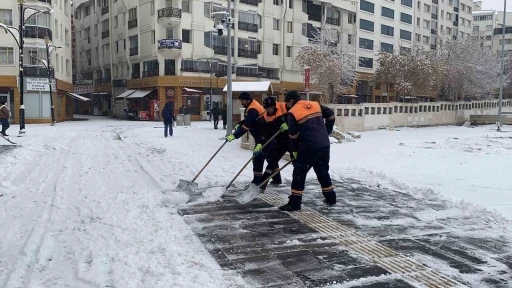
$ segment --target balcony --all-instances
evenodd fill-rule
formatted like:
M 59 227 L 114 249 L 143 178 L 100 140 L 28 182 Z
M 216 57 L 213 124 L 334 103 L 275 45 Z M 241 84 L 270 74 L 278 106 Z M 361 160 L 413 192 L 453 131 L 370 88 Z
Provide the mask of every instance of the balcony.
M 431 50 L 436 50 L 437 48 L 438 47 L 434 44 L 431 44 L 430 47 Z
M 24 37 L 28 38 L 32 38 L 45 39 L 45 37 L 47 37 L 51 40 L 53 40 L 52 34 L 52 30 L 49 29 L 45 27 L 36 26 L 32 26 L 26 25 L 24 30 Z
M 179 24 L 181 20 L 182 16 L 182 10 L 178 8 L 170 7 L 166 8 L 158 9 L 157 14 L 157 18 L 160 23 L 165 25 L 169 25 L 171 26 Z
M 240 0 L 239 2 L 243 4 L 251 5 L 254 6 L 258 6 L 259 0 Z
M 437 35 L 437 30 L 433 29 L 431 29 L 431 34 L 436 35 Z
M 131 78 L 134 79 L 139 79 L 140 77 L 140 71 L 136 71 L 138 72 L 134 72 L 131 74 Z
M 256 71 L 237 71 L 236 74 L 237 77 L 249 77 L 256 78 L 260 77 L 258 72 Z
M 227 57 L 227 47 L 221 46 L 212 46 L 213 51 L 214 49 L 214 54 L 222 55 L 226 55 Z M 234 56 L 234 50 L 232 47 L 232 56 Z
M 102 39 L 108 38 L 109 36 L 109 30 L 105 30 L 107 31 L 102 31 Z
M 166 58 L 174 58 L 178 57 L 181 53 L 182 45 L 182 40 L 176 39 L 160 39 L 162 40 L 158 40 L 158 52 L 162 53 L 162 55 Z
M 454 12 L 458 13 L 459 12 L 459 8 L 458 7 L 454 7 Z
M 145 71 L 142 72 L 142 78 L 146 78 L 150 77 L 159 76 L 159 72 L 156 68 L 155 70 Z
M 138 19 L 131 19 L 133 20 L 129 20 L 128 23 L 128 29 L 132 29 L 137 27 L 138 23 L 138 21 L 137 21 Z
M 172 76 L 176 75 L 176 71 L 174 67 L 172 68 L 166 68 L 165 71 L 165 75 L 168 76 Z
M 258 32 L 258 28 L 259 28 L 258 24 L 243 22 L 239 21 L 238 24 L 238 29 L 241 30 L 251 32 Z
M 437 20 L 438 19 L 438 15 L 437 14 L 433 14 L 432 12 L 431 17 L 433 20 Z
M 52 4 L 51 0 L 37 0 L 40 2 L 47 3 L 51 5 Z
M 29 77 L 48 77 L 48 69 L 42 66 L 24 66 L 23 70 L 24 72 L 24 76 Z M 54 74 L 54 69 L 52 68 L 50 68 L 50 77 L 55 77 Z
M 338 18 L 336 18 L 326 17 L 326 21 L 325 21 L 326 23 L 331 25 L 338 26 L 340 25 L 340 22 Z
M 127 80 L 125 79 L 121 79 L 123 80 L 113 80 L 112 85 L 114 87 L 126 87 L 127 85 Z
M 453 25 L 454 27 L 458 27 L 459 26 L 457 21 L 453 21 Z
M 257 59 L 258 57 L 258 52 L 254 50 L 243 49 L 239 48 L 238 51 L 238 56 L 241 57 L 246 58 Z
M 190 72 L 203 73 L 207 73 L 209 74 L 211 72 L 209 68 L 205 69 L 200 69 L 192 67 L 182 67 L 181 70 L 183 72 Z
M 136 47 L 131 47 L 129 51 L 129 56 L 134 56 L 138 55 L 139 51 L 138 53 L 138 46 Z
M 101 8 L 101 15 L 104 15 L 108 13 L 109 11 L 109 6 L 105 6 Z

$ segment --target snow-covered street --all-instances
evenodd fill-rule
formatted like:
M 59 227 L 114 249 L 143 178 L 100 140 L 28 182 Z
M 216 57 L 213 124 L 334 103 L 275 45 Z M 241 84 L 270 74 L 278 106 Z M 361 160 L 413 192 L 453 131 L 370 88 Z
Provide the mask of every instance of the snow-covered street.
M 163 138 L 163 123 L 121 121 L 93 116 L 90 120 L 60 123 L 53 127 L 46 125 L 28 125 L 26 137 L 10 139 L 21 145 L 10 151 L 0 150 L 0 165 L 3 171 L 0 187 L 0 287 L 251 287 L 239 273 L 221 268 L 177 210 L 186 206 L 188 195 L 168 192 L 178 184 L 179 179 L 191 180 L 208 159 L 223 142 L 218 138 L 225 135 L 225 130 L 214 130 L 212 122 L 194 122 L 191 127 L 175 127 L 173 138 Z M 376 131 L 361 133 L 361 140 L 331 145 L 331 175 L 337 182 L 348 176 L 367 184 L 390 188 L 419 197 L 444 200 L 456 209 L 453 215 L 484 215 L 488 221 L 501 226 L 507 235 L 512 217 L 512 179 L 508 168 L 512 162 L 512 132 L 496 133 L 494 125 L 474 128 L 458 127 L 400 128 L 395 131 Z M 225 186 L 252 155 L 236 142 L 227 144 L 196 181 L 200 187 L 211 187 L 199 202 L 217 201 Z M 250 181 L 252 173 L 250 164 L 237 181 Z M 291 182 L 291 167 L 283 171 L 283 181 Z M 8 132 L 14 136 L 18 127 L 14 124 Z M 344 187 L 338 187 L 338 195 L 342 200 Z M 425 219 L 432 219 L 433 215 L 423 215 Z M 305 205 L 308 200 L 308 191 L 305 195 Z M 315 179 L 314 173 L 310 172 L 309 177 Z

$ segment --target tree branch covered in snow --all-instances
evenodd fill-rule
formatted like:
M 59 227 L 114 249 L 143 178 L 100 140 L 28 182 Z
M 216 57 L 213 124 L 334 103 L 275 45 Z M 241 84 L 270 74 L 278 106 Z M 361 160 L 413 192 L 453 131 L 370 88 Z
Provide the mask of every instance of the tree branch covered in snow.
M 343 43 L 337 43 L 339 38 L 339 32 L 335 30 L 329 30 L 324 27 L 322 27 L 309 44 L 301 48 L 293 61 L 302 67 L 311 69 L 311 83 L 314 84 L 315 91 L 329 96 L 326 102 L 334 103 L 337 95 L 349 92 L 356 80 L 358 76 L 356 72 L 356 56 L 354 47 Z

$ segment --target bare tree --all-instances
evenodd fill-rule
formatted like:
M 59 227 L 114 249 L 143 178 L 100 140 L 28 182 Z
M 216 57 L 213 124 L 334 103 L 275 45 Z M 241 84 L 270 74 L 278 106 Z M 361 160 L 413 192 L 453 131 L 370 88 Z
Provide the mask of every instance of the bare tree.
M 304 68 L 310 67 L 311 71 L 311 81 L 316 89 L 324 95 L 329 95 L 327 102 L 333 103 L 339 94 L 347 93 L 352 87 L 357 79 L 355 50 L 353 46 L 342 43 L 338 43 L 339 33 L 335 30 L 329 30 L 322 27 L 318 33 L 315 33 L 314 39 L 310 39 L 310 43 L 300 49 L 293 61 Z

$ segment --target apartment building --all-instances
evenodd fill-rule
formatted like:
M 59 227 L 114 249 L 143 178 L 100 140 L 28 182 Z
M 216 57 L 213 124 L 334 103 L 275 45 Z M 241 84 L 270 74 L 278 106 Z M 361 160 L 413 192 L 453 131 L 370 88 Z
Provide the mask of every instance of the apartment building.
M 52 77 L 53 99 L 57 121 L 62 121 L 72 118 L 72 99 L 65 93 L 73 91 L 72 79 L 71 24 L 71 13 L 72 9 L 70 0 L 26 0 L 24 4 L 25 12 L 23 64 L 24 82 L 24 101 L 26 123 L 51 123 L 50 84 L 48 80 L 48 72 Z M 14 37 L 9 33 L 4 33 L 4 29 L 0 28 L 0 98 L 6 100 L 10 108 L 13 122 L 19 122 L 20 93 L 18 80 L 19 68 L 19 47 Z M 0 4 L 0 23 L 18 28 L 20 20 L 18 1 L 12 0 L 2 0 Z M 38 59 L 47 60 L 45 38 L 49 40 L 49 44 L 58 47 L 50 55 L 50 71 Z M 30 7 L 43 11 L 53 11 L 50 13 L 30 13 Z
M 110 93 L 116 101 L 114 109 L 116 114 L 122 113 L 122 108 L 134 105 L 150 107 L 149 100 L 158 100 L 161 107 L 167 97 L 173 97 L 175 110 L 184 104 L 192 116 L 192 120 L 199 120 L 203 111 L 209 110 L 210 101 L 222 102 L 227 70 L 227 53 L 226 30 L 223 36 L 217 36 L 211 12 L 227 11 L 228 1 L 176 0 L 159 1 L 123 0 L 83 0 L 75 4 L 77 81 L 92 80 L 94 84 L 93 93 Z M 321 27 L 334 31 L 338 39 L 337 44 L 340 48 L 347 43 L 355 44 L 357 4 L 351 1 L 247 0 L 233 0 L 231 14 L 236 20 L 232 36 L 233 81 L 271 81 L 274 95 L 281 98 L 284 91 L 293 89 L 304 91 L 303 69 L 293 62 L 295 55 Z
M 472 18 L 473 2 L 469 0 L 421 0 L 417 1 L 407 0 L 360 0 L 357 14 L 358 68 L 361 78 L 356 89 L 356 93 L 360 98 L 365 97 L 367 102 L 383 102 L 398 101 L 392 85 L 378 85 L 372 86 L 368 80 L 377 67 L 378 52 L 401 53 L 409 51 L 414 42 L 431 49 L 437 48 L 439 38 L 448 37 L 455 39 L 471 36 L 473 16 Z M 424 96 L 424 100 L 436 101 L 436 97 L 432 95 L 417 95 Z
M 494 10 L 482 10 L 482 1 L 474 2 L 473 21 L 473 27 L 472 34 L 475 36 L 479 36 L 483 46 L 486 49 L 494 51 L 494 43 L 493 39 L 495 30 L 498 26 L 497 12 Z

